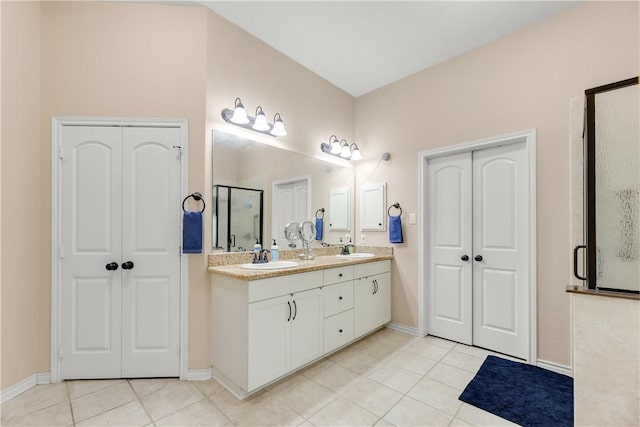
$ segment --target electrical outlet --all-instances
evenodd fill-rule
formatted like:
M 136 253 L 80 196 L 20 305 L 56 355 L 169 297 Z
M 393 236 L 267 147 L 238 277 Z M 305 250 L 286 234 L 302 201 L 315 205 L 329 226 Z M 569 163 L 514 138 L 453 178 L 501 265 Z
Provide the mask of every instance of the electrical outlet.
M 409 224 L 416 224 L 416 213 L 409 213 Z
M 352 243 L 352 238 L 350 234 L 345 234 L 344 237 L 344 242 L 347 243 Z
M 366 234 L 361 234 L 360 237 L 360 242 L 361 244 L 365 244 L 366 242 Z

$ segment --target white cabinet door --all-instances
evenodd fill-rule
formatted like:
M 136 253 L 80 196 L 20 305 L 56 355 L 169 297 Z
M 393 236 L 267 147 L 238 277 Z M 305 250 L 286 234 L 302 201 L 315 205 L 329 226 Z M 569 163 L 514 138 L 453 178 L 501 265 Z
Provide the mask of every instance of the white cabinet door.
M 380 184 L 362 185 L 360 192 L 360 231 L 381 231 L 386 230 L 386 206 L 385 190 L 386 184 Z
M 293 316 L 293 308 L 290 295 L 274 298 L 249 304 L 249 360 L 248 389 L 252 390 L 287 373 L 290 369 L 291 363 L 291 332 L 290 323 Z
M 354 334 L 356 338 L 365 334 L 378 327 L 383 325 L 391 320 L 390 291 L 390 272 L 357 279 L 355 280 L 354 323 Z
M 329 231 L 349 231 L 350 227 L 351 205 L 350 188 L 330 189 L 329 200 Z
M 293 311 L 291 322 L 291 369 L 294 369 L 307 363 L 321 356 L 323 352 L 323 301 L 321 288 L 314 289 L 294 294 L 292 297 Z

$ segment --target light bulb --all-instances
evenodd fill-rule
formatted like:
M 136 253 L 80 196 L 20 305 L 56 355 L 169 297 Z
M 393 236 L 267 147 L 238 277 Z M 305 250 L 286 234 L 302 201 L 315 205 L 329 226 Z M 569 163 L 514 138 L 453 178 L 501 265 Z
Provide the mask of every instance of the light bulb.
M 270 133 L 275 136 L 286 136 L 287 134 L 282 120 L 279 113 L 276 113 L 274 117 L 274 123 Z
M 240 98 L 236 98 L 234 105 L 234 113 L 230 119 L 233 123 L 240 124 L 247 124 L 250 122 L 247 116 L 245 108 L 241 102 Z
M 358 147 L 354 144 L 352 144 L 353 148 L 353 149 L 351 152 L 351 156 L 352 160 L 361 160 L 362 158 L 362 156 Z
M 270 127 L 268 123 L 265 115 L 262 109 L 262 107 L 258 106 L 256 110 L 256 115 L 255 120 L 252 126 L 253 129 L 260 131 L 266 131 L 270 129 Z
M 340 153 L 340 157 L 345 158 L 350 158 L 351 156 L 351 151 L 347 142 L 345 141 L 347 140 L 343 140 Z

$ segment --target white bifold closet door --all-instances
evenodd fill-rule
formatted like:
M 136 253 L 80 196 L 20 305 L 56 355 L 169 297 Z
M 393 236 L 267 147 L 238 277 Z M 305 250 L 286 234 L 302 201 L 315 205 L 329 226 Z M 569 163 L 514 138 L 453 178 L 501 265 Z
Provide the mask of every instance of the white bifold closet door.
M 61 158 L 61 261 L 61 379 L 82 378 L 111 378 L 179 376 L 180 244 L 181 236 L 180 159 L 178 149 L 181 140 L 179 128 L 64 126 L 62 130 Z
M 529 328 L 529 246 L 528 167 L 525 143 L 519 143 L 430 159 L 428 165 L 427 248 L 429 306 L 428 333 L 466 344 L 482 347 L 524 359 L 528 358 Z

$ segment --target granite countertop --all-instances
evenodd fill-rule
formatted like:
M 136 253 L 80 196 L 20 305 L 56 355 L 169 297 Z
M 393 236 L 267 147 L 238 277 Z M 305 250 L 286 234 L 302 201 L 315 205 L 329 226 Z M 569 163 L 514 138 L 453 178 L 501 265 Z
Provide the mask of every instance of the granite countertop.
M 589 289 L 583 286 L 571 285 L 566 285 L 566 292 L 587 295 L 606 297 L 620 298 L 627 299 L 636 300 L 640 300 L 640 295 L 636 293 L 627 292 L 621 291 L 611 291 L 595 289 Z
M 312 260 L 290 260 L 297 262 L 299 265 L 295 267 L 276 270 L 250 270 L 241 268 L 240 264 L 211 266 L 207 269 L 210 273 L 214 273 L 238 279 L 250 281 L 281 276 L 308 272 L 343 266 L 359 264 L 392 259 L 393 255 L 376 255 L 372 257 L 364 258 L 343 258 L 330 255 L 325 256 L 319 256 Z

